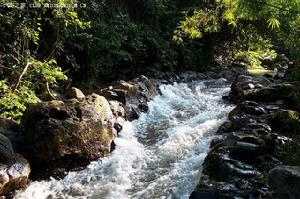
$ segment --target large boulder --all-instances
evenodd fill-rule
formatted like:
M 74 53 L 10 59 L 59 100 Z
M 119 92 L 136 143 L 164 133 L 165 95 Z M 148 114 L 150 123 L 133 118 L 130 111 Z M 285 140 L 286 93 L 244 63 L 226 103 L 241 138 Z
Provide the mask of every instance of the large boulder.
M 109 154 L 114 146 L 113 140 L 118 135 L 114 127 L 115 120 L 108 101 L 104 97 L 94 94 L 81 99 L 72 99 L 64 101 L 55 101 L 43 102 L 29 106 L 24 114 L 21 124 L 21 131 L 23 138 L 20 148 L 25 154 L 32 165 L 34 177 L 44 177 L 48 175 L 62 175 L 64 171 L 71 170 L 86 165 L 91 161 Z
M 217 153 L 211 153 L 205 158 L 204 170 L 210 177 L 212 179 L 219 181 L 229 181 L 232 179 L 237 177 L 242 178 L 261 178 L 261 175 L 259 171 L 258 171 L 253 167 L 245 163 L 242 163 L 223 154 Z
M 296 86 L 294 84 L 286 83 L 280 83 L 272 82 L 267 78 L 263 77 L 259 77 L 247 76 L 241 75 L 236 78 L 232 85 L 231 90 L 231 98 L 234 101 L 243 101 L 247 100 L 259 102 L 272 102 L 276 101 L 281 100 L 292 102 L 291 94 L 296 90 Z
M 140 76 L 130 82 L 122 81 L 115 82 L 113 85 L 108 88 L 102 89 L 99 94 L 104 96 L 108 99 L 114 101 L 118 101 L 125 105 L 124 106 L 126 115 L 126 119 L 130 120 L 137 119 L 140 113 L 148 110 L 147 102 L 154 98 L 158 93 L 158 87 L 155 81 L 151 80 L 144 76 Z
M 295 167 L 289 166 L 279 166 L 271 170 L 268 176 L 269 184 L 272 188 L 273 192 L 272 198 L 277 199 L 298 199 L 300 196 L 300 167 L 294 166 Z
M 221 135 L 211 143 L 211 149 L 204 161 L 202 175 L 199 183 L 195 191 L 191 196 L 191 198 L 251 198 L 271 198 L 271 189 L 266 183 L 266 175 L 271 168 L 282 163 L 273 155 L 278 151 L 283 140 L 280 140 L 277 134 L 273 132 L 273 126 L 270 121 L 273 117 L 274 113 L 280 110 L 280 105 L 277 103 L 260 103 L 252 101 L 244 101 L 229 113 L 228 120 L 219 129 L 217 133 Z
M 270 86 L 272 83 L 267 78 L 258 76 L 259 77 L 257 77 L 241 75 L 236 78 L 231 87 L 231 93 L 237 100 L 241 100 L 241 101 L 245 100 L 249 92 L 250 91 L 268 86 Z
M 0 196 L 8 194 L 8 193 L 24 187 L 27 183 L 29 174 L 30 174 L 30 166 L 28 162 L 20 155 L 19 154 L 15 154 L 11 143 L 8 138 L 7 139 L 4 135 L 0 134 Z
M 272 102 L 280 100 L 282 100 L 293 103 L 292 102 L 291 94 L 294 92 L 295 88 L 295 86 L 291 84 L 287 83 L 279 83 L 281 84 L 276 84 L 268 87 L 264 87 L 256 90 L 252 90 L 247 93 L 246 92 L 245 99 L 249 100 L 253 100 L 261 102 Z

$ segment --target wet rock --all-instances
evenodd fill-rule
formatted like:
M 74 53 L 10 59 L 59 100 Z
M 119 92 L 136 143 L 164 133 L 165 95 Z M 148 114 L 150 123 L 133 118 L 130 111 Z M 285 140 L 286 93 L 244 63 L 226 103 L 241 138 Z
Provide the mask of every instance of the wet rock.
M 28 162 L 20 155 L 15 153 L 9 140 L 9 139 L 4 136 L 5 135 L 0 134 L 0 196 L 8 194 L 8 193 L 24 187 L 27 183 L 30 172 L 30 166 Z
M 241 103 L 235 108 L 230 112 L 229 118 L 233 118 L 232 117 L 237 115 L 248 114 L 252 115 L 257 116 L 264 114 L 268 113 L 267 112 L 264 108 L 265 107 L 260 106 L 258 103 L 250 101 L 245 101 Z
M 264 134 L 268 134 L 272 131 L 271 127 L 267 124 L 264 121 L 252 116 L 248 115 L 231 115 L 230 119 L 231 121 L 230 128 L 227 128 L 226 130 L 227 132 L 232 131 L 238 131 L 240 130 L 244 132 L 251 132 L 264 135 Z
M 258 136 L 249 134 L 247 135 L 244 134 L 239 136 L 239 141 L 243 142 L 244 143 L 249 143 L 254 145 L 258 147 L 258 146 L 261 147 L 265 147 L 266 145 L 265 140 L 261 138 Z
M 208 197 L 209 196 L 217 197 L 222 199 L 227 198 L 233 199 L 234 198 L 271 198 L 269 188 L 258 181 L 252 180 L 238 179 L 234 180 L 231 182 L 224 182 L 211 180 L 210 181 L 208 176 L 204 174 L 202 177 L 202 183 L 197 186 L 196 190 L 192 193 L 191 197 L 202 199 L 203 198 L 199 198 L 199 196 L 208 196 L 206 195 L 201 195 L 204 193 L 209 193 Z
M 129 121 L 130 119 L 130 121 L 138 119 L 141 112 L 136 106 L 132 105 L 128 108 L 127 109 L 128 116 L 127 117 Z
M 113 114 L 117 117 L 125 118 L 126 117 L 126 113 L 125 112 L 124 106 L 121 102 L 117 101 L 109 101 L 110 106 L 110 110 L 111 109 Z
M 269 184 L 272 188 L 273 192 L 272 198 L 277 199 L 284 199 L 282 198 L 291 199 L 295 199 L 299 198 L 300 194 L 300 167 L 294 166 L 295 167 L 289 166 L 280 166 L 271 170 L 268 176 Z
M 130 83 L 122 80 L 118 82 L 113 85 L 113 89 L 117 89 L 127 91 L 128 96 L 133 96 L 138 92 L 138 88 L 139 89 L 137 84 Z
M 7 194 L 12 191 L 22 188 L 24 188 L 27 184 L 30 172 L 31 172 L 30 166 L 27 160 L 22 157 L 21 155 L 17 154 L 16 155 L 16 156 L 14 164 L 7 168 L 6 173 L 5 175 L 5 172 L 2 167 L 0 173 L 2 174 L 1 177 L 0 183 L 2 188 L 0 192 L 0 195 L 4 195 Z
M 234 146 L 232 151 L 231 152 L 232 155 L 239 156 L 243 156 L 241 157 L 248 156 L 254 156 L 259 154 L 260 150 L 260 146 L 256 144 L 246 142 L 242 142 L 238 141 L 240 142 L 236 142 L 235 146 Z
M 114 117 L 109 104 L 105 98 L 98 95 L 94 94 L 81 99 L 72 99 L 64 101 L 56 101 L 44 102 L 32 105 L 27 108 L 21 123 L 21 133 L 24 137 L 20 145 L 20 149 L 26 156 L 32 165 L 34 176 L 43 178 L 56 172 L 62 170 L 68 171 L 88 164 L 92 160 L 108 155 L 111 151 L 112 140 L 117 136 L 117 132 L 113 127 Z
M 118 124 L 120 123 L 115 123 L 114 126 L 115 130 L 116 128 L 117 133 L 121 132 L 123 128 L 122 125 Z
M 296 90 L 296 86 L 294 84 L 284 83 L 274 83 L 264 77 L 238 76 L 232 85 L 231 92 L 230 96 L 233 101 L 243 101 L 247 100 L 259 102 L 274 102 L 280 100 L 286 101 L 290 103 L 292 99 L 291 98 L 291 94 Z
M 65 96 L 70 99 L 73 98 L 79 98 L 77 99 L 85 98 L 85 96 L 81 90 L 77 88 L 73 87 L 70 88 L 66 91 Z
M 176 74 L 173 72 L 166 72 L 162 73 L 162 74 L 159 79 L 163 80 L 162 81 L 161 83 L 166 84 L 171 84 L 175 82 L 177 82 L 181 80 L 180 76 Z
M 266 56 L 262 61 L 262 65 L 265 65 L 270 66 L 276 63 L 276 59 L 275 59 L 270 56 Z
M 190 82 L 200 80 L 207 79 L 208 77 L 208 76 L 202 73 L 197 73 L 190 71 L 187 71 L 180 73 L 179 76 L 181 82 Z
M 149 109 L 148 105 L 145 103 L 140 103 L 138 106 L 142 113 L 143 112 L 147 112 Z
M 232 159 L 226 155 L 218 153 L 210 153 L 205 159 L 204 170 L 210 177 L 210 179 L 213 179 L 219 181 L 229 181 L 235 178 L 235 177 L 244 178 L 261 178 L 262 174 L 253 167 L 244 163 L 242 163 L 233 159 Z
M 265 197 L 269 195 L 270 191 L 268 187 L 261 183 L 262 177 L 263 179 L 263 174 L 256 169 L 253 165 L 246 163 L 240 160 L 236 159 L 237 157 L 229 155 L 229 150 L 230 152 L 233 148 L 229 146 L 234 144 L 226 142 L 228 143 L 218 144 L 222 146 L 219 146 L 212 149 L 212 150 L 205 159 L 203 166 L 203 172 L 199 183 L 195 191 L 190 197 L 198 198 L 200 196 L 211 196 L 219 198 L 256 198 Z M 257 149 L 257 147 L 250 146 L 249 144 L 245 147 L 246 144 L 238 143 L 243 149 L 247 148 L 247 152 L 250 147 L 251 152 L 253 148 Z M 248 155 L 251 159 L 253 154 L 252 153 Z M 203 193 L 210 193 L 207 195 Z
M 291 93 L 295 93 L 297 83 L 283 83 L 272 78 L 243 76 L 237 77 L 231 88 L 231 94 L 226 98 L 240 103 L 229 113 L 228 120 L 216 131 L 223 136 L 219 137 L 211 142 L 211 150 L 205 159 L 203 166 L 203 172 L 199 183 L 192 197 L 202 196 L 213 197 L 227 196 L 233 198 L 271 198 L 271 189 L 266 182 L 269 170 L 275 166 L 281 165 L 283 160 L 278 155 L 283 147 L 291 144 L 292 140 L 285 136 L 295 135 L 299 130 L 300 126 L 299 113 L 295 111 L 286 110 L 286 107 L 294 107 L 296 100 Z M 290 185 L 285 187 L 285 192 L 275 191 L 274 186 L 270 183 L 274 190 L 273 198 L 295 198 L 295 188 L 293 191 Z M 287 185 L 290 179 L 283 182 Z M 272 180 L 276 183 L 275 176 Z M 279 184 L 277 189 L 281 189 Z
M 295 86 L 291 84 L 286 83 L 282 83 L 280 84 L 273 85 L 269 87 L 264 87 L 260 89 L 249 91 L 244 97 L 244 99 L 251 100 L 253 100 L 263 102 L 273 102 L 279 100 L 291 101 L 290 94 L 295 90 Z
M 216 137 L 218 138 L 215 138 L 211 141 L 210 146 L 210 148 L 216 147 L 216 145 L 220 144 L 225 140 L 221 137 Z
M 192 199 L 232 199 L 232 197 L 228 196 L 222 195 L 216 192 L 206 192 L 194 191 L 189 198 Z
M 121 81 L 115 82 L 111 87 L 101 90 L 100 94 L 110 100 L 118 101 L 124 104 L 124 109 L 126 113 L 126 119 L 131 120 L 137 119 L 139 117 L 140 113 L 148 110 L 147 102 L 154 98 L 158 93 L 158 86 L 154 80 L 149 80 L 146 76 L 141 76 L 129 82 Z
M 222 134 L 230 132 L 231 129 L 233 129 L 233 123 L 231 121 L 227 121 L 223 123 L 219 128 L 217 132 L 217 133 Z
M 118 89 L 111 89 L 113 90 L 108 89 L 104 89 L 104 91 L 101 91 L 101 95 L 103 95 L 106 99 L 118 101 L 122 103 L 122 104 L 126 104 L 127 103 L 127 99 L 126 97 L 128 92 L 126 90 Z
M 1 133 L 0 136 L 0 162 L 1 164 L 10 166 L 14 163 L 15 159 L 15 156 L 14 151 L 12 147 L 12 145 L 9 139 L 3 135 Z
M 231 87 L 231 92 L 235 99 L 243 101 L 243 100 L 247 100 L 247 96 L 249 92 L 250 92 L 254 89 L 258 89 L 263 87 L 270 86 L 272 83 L 267 78 L 263 77 L 257 77 L 241 75 L 236 78 Z

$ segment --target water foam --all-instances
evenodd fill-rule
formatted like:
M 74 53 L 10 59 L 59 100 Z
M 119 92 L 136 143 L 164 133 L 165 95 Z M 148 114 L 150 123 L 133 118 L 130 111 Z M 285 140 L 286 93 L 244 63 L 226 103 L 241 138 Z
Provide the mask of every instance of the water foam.
M 221 86 L 224 81 L 219 80 L 212 82 L 196 82 L 189 84 L 162 85 L 160 88 L 162 93 L 149 103 L 149 111 L 141 115 L 139 119 L 132 122 L 125 122 L 120 137 L 116 139 L 117 148 L 110 157 L 100 159 L 92 163 L 84 170 L 77 172 L 71 172 L 62 180 L 51 179 L 50 181 L 34 182 L 24 191 L 17 194 L 16 198 L 29 199 L 64 198 L 68 199 L 91 198 L 96 199 L 105 198 L 109 199 L 122 198 L 134 198 L 138 199 L 147 198 L 187 198 L 195 187 L 199 178 L 200 167 L 209 149 L 209 143 L 215 137 L 214 133 L 225 119 L 232 106 L 224 103 L 221 96 L 228 92 L 230 88 Z

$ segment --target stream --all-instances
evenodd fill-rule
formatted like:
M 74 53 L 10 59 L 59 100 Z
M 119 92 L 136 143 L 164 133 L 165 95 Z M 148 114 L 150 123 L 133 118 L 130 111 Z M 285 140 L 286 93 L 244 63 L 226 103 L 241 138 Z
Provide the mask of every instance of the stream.
M 64 178 L 60 180 L 52 179 L 48 181 L 32 182 L 26 190 L 17 193 L 15 198 L 20 199 L 113 199 L 187 199 L 198 183 L 201 172 L 201 166 L 208 151 L 211 140 L 216 137 L 215 133 L 218 128 L 226 119 L 229 112 L 233 109 L 233 105 L 229 104 L 222 100 L 222 96 L 230 92 L 229 84 L 225 79 L 202 81 L 187 83 L 176 83 L 172 85 L 160 85 L 161 94 L 148 103 L 149 111 L 141 115 L 139 119 L 131 122 L 125 122 L 120 137 L 115 140 L 117 147 L 110 157 L 103 158 L 93 162 L 84 170 L 77 172 L 71 172 Z

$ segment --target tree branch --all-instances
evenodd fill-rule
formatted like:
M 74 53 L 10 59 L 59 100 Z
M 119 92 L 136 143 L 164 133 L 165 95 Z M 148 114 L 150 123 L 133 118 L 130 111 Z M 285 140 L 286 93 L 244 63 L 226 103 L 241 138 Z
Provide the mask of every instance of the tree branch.
M 255 1 L 256 3 L 270 7 L 275 8 L 279 10 L 285 11 L 288 12 L 296 13 L 297 14 L 298 13 L 299 15 L 300 11 L 292 10 L 291 10 L 284 8 L 281 7 L 276 5 L 270 4 L 260 1 Z
M 18 88 L 21 81 L 23 77 L 27 71 L 30 65 L 31 67 L 32 64 L 28 62 L 25 67 L 23 71 L 19 77 L 17 82 L 13 89 L 14 92 L 17 88 Z
M 0 63 L 0 67 L 3 68 L 10 70 L 12 70 L 12 69 L 1 64 Z
M 55 97 L 51 92 L 49 85 L 49 84 L 46 80 L 46 90 L 51 99 L 51 100 L 55 100 L 56 98 Z

